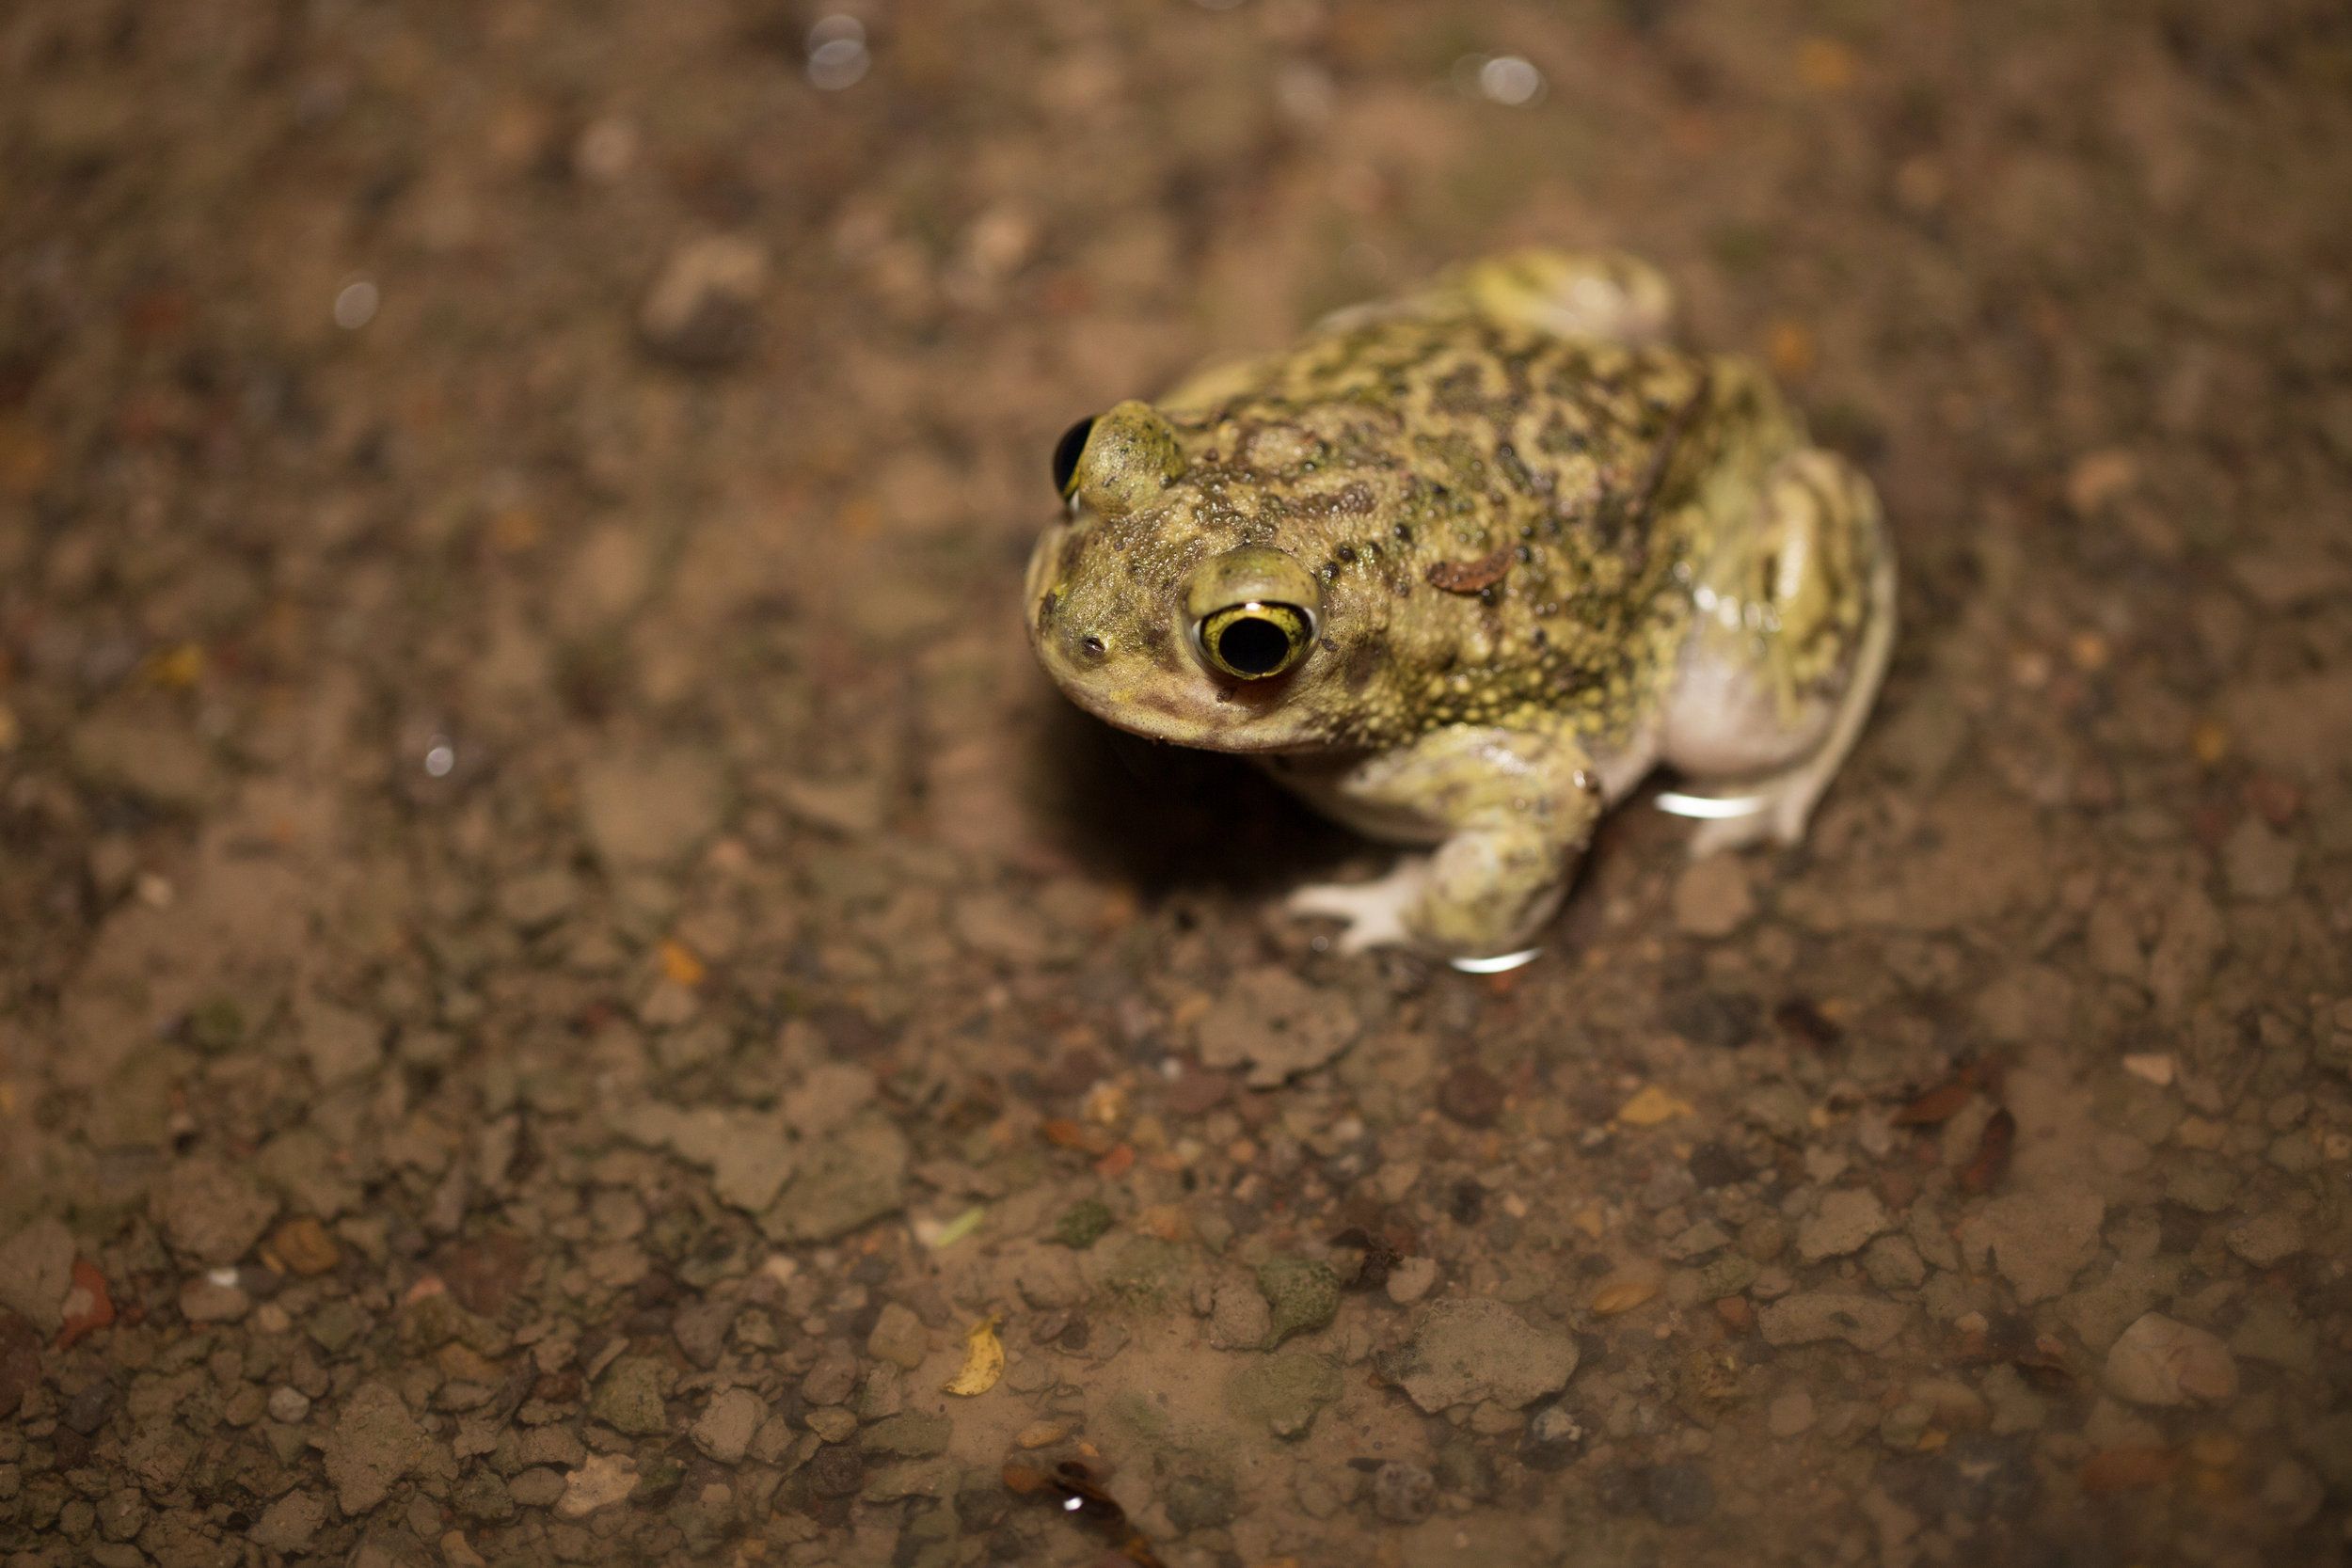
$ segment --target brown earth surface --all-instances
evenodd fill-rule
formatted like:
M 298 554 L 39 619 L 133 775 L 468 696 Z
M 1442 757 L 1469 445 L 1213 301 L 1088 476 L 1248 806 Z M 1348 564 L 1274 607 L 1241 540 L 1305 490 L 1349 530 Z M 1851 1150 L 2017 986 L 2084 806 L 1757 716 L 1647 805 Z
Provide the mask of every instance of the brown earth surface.
M 1022 1564 L 2286 1564 L 2342 1560 L 2352 1495 L 2352 22 L 2335 3 L 1420 5 L 1348 0 L 865 5 L 859 30 L 773 1 L 18 0 L 0 28 L 0 1564 L 31 1565 Z M 1526 242 L 1635 249 L 1675 277 L 1695 341 L 1760 355 L 1882 488 L 1904 560 L 1905 630 L 1881 711 L 1802 851 L 1690 863 L 1686 826 L 1635 801 L 1611 821 L 1542 962 L 1500 978 L 1334 954 L 1275 904 L 1300 877 L 1386 863 L 1225 761 L 1115 744 L 1047 689 L 1020 636 L 1019 565 L 1050 504 L 1045 454 L 1070 420 L 1470 253 Z

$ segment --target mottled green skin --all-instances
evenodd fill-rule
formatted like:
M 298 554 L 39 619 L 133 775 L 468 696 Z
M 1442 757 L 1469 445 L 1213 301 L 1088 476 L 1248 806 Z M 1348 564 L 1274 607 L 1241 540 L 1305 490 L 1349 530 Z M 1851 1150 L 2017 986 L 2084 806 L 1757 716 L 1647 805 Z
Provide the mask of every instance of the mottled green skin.
M 1667 350 L 1581 341 L 1465 316 L 1380 321 L 1309 340 L 1295 352 L 1225 375 L 1212 401 L 1181 390 L 1164 405 L 1186 466 L 1145 510 L 1056 533 L 1050 583 L 1032 604 L 1041 642 L 1096 637 L 1106 657 L 1070 657 L 1080 700 L 1106 719 L 1187 744 L 1235 750 L 1381 749 L 1447 723 L 1525 723 L 1538 709 L 1600 739 L 1622 736 L 1652 707 L 1692 619 L 1688 581 L 1717 546 L 1731 499 L 1751 502 L 1766 467 L 1802 438 L 1767 387 L 1743 367 Z M 1156 723 L 1153 678 L 1197 688 L 1202 678 L 1165 598 L 1202 559 L 1243 544 L 1275 545 L 1306 564 L 1323 583 L 1322 680 L 1304 670 L 1273 725 L 1240 693 L 1251 721 L 1228 726 L 1189 702 Z M 1499 548 L 1511 553 L 1501 579 L 1474 593 L 1445 592 L 1429 581 L 1430 567 L 1480 562 Z
M 1099 420 L 1072 478 L 1071 515 L 1040 539 L 1027 583 L 1032 640 L 1047 671 L 1080 705 L 1121 727 L 1184 745 L 1273 754 L 1279 771 L 1340 816 L 1387 836 L 1455 844 L 1446 897 L 1464 904 L 1517 879 L 1511 914 L 1493 927 L 1518 930 L 1548 910 L 1597 811 L 1686 734 L 1716 772 L 1777 767 L 1822 735 L 1853 665 L 1881 558 L 1875 504 L 1857 477 L 1817 451 L 1772 388 L 1746 363 L 1561 328 L 1558 303 L 1608 262 L 1539 254 L 1473 266 L 1397 305 L 1329 323 L 1287 353 L 1197 376 L 1158 406 L 1124 403 Z M 1314 647 L 1279 679 L 1236 681 L 1212 668 L 1195 641 L 1205 598 L 1228 597 L 1230 550 L 1269 546 L 1295 583 L 1242 597 L 1313 600 Z M 1474 910 L 1447 915 L 1457 934 L 1436 941 L 1430 890 L 1419 888 L 1418 941 L 1475 951 Z

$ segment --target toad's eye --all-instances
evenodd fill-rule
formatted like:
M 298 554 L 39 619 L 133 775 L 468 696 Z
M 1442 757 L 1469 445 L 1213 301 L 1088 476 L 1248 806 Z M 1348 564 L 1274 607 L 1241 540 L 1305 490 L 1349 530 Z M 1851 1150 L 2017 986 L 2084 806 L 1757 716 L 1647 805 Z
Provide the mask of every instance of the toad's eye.
M 1077 467 L 1096 421 L 1091 416 L 1076 422 L 1067 430 L 1057 444 L 1052 460 L 1053 478 L 1058 495 L 1068 500 L 1075 486 Z
M 1255 681 L 1280 675 L 1295 666 L 1309 649 L 1313 634 L 1309 613 L 1293 605 L 1268 602 L 1249 602 L 1216 610 L 1200 621 L 1197 634 L 1201 653 L 1214 668 L 1233 678 Z

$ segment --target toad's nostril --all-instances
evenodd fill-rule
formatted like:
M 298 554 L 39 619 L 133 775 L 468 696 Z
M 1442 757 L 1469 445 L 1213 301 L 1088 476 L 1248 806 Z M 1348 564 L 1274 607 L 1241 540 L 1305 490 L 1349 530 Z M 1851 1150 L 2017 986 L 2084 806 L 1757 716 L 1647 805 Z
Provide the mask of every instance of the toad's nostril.
M 1080 646 L 1084 654 L 1090 658 L 1100 658 L 1106 653 L 1106 646 L 1103 639 L 1098 636 L 1089 634 L 1082 638 Z

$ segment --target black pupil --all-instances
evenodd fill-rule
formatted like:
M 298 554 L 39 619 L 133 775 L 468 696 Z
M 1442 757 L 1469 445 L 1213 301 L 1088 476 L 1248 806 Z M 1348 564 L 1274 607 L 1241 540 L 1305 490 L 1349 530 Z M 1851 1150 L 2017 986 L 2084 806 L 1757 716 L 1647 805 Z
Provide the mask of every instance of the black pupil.
M 1217 655 L 1230 669 L 1249 675 L 1265 675 L 1281 669 L 1290 653 L 1289 640 L 1279 626 L 1266 617 L 1248 616 L 1233 620 L 1220 631 L 1217 641 Z
M 1072 489 L 1077 465 L 1095 422 L 1091 416 L 1076 422 L 1061 436 L 1052 456 L 1053 477 L 1057 494 L 1067 497 Z

